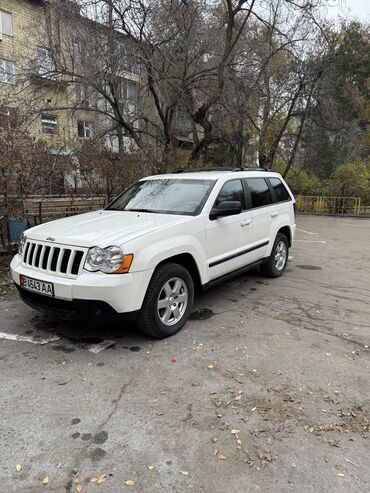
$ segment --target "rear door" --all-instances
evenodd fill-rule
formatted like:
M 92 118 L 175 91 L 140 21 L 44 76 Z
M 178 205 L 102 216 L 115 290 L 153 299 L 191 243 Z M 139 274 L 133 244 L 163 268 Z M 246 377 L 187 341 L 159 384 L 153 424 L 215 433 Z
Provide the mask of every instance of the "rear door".
M 249 263 L 251 256 L 250 247 L 252 243 L 252 212 L 246 209 L 246 202 L 245 189 L 241 179 L 231 179 L 223 185 L 213 205 L 214 206 L 223 201 L 240 201 L 242 205 L 243 211 L 239 214 L 211 220 L 207 217 L 205 224 L 206 229 L 207 253 L 210 280 L 237 269 Z
M 256 248 L 255 253 L 256 257 L 255 260 L 266 257 L 271 249 L 271 244 L 274 240 L 273 233 L 274 229 L 274 223 L 277 219 L 279 213 L 276 206 L 272 192 L 266 178 L 262 177 L 253 177 L 251 178 L 246 178 L 247 185 L 252 214 L 253 226 L 253 244 Z
M 287 189 L 285 184 L 283 180 L 277 176 L 275 177 L 269 177 L 268 179 L 271 189 L 273 193 L 275 204 L 275 208 L 277 215 L 276 228 L 274 232 L 274 236 L 276 236 L 277 229 L 283 226 L 289 225 L 291 232 L 291 240 L 293 240 L 295 228 L 294 205 L 294 199 Z

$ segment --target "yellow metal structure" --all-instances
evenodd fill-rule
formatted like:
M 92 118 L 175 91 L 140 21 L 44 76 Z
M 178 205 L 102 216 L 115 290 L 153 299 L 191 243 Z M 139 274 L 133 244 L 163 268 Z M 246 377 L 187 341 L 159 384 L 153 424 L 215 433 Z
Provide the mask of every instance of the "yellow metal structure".
M 325 214 L 359 216 L 361 212 L 361 198 L 355 197 L 338 197 L 316 196 L 308 196 L 296 195 L 296 209 L 298 213 L 305 214 Z

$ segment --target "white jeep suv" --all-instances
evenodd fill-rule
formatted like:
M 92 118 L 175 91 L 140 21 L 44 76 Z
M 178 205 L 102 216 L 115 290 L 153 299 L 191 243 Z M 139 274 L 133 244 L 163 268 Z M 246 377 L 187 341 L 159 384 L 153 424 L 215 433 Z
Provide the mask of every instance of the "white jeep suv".
M 21 238 L 18 255 L 11 262 L 12 277 L 24 302 L 43 312 L 64 319 L 92 319 L 112 317 L 135 318 L 139 329 L 152 336 L 160 338 L 174 334 L 185 324 L 191 312 L 195 288 L 205 289 L 257 265 L 269 276 L 278 277 L 284 272 L 295 233 L 294 198 L 280 174 L 260 169 L 222 169 L 201 171 L 183 170 L 169 174 L 147 177 L 137 182 L 112 201 L 105 209 L 38 225 L 27 230 Z

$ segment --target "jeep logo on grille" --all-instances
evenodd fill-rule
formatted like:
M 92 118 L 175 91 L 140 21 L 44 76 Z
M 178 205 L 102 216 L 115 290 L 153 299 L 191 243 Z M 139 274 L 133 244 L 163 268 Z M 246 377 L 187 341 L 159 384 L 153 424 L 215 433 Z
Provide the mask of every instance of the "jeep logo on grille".
M 46 240 L 47 241 L 55 241 L 55 238 L 51 237 L 47 237 Z

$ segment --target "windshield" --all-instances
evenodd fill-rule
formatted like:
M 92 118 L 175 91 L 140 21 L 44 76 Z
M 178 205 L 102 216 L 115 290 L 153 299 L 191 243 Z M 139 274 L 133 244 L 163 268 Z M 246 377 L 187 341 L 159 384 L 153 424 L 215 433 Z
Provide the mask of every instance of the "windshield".
M 139 181 L 125 191 L 110 204 L 106 209 L 108 210 L 131 211 L 170 214 L 193 215 L 199 214 L 215 182 L 211 180 L 187 179 L 152 179 L 154 180 Z

